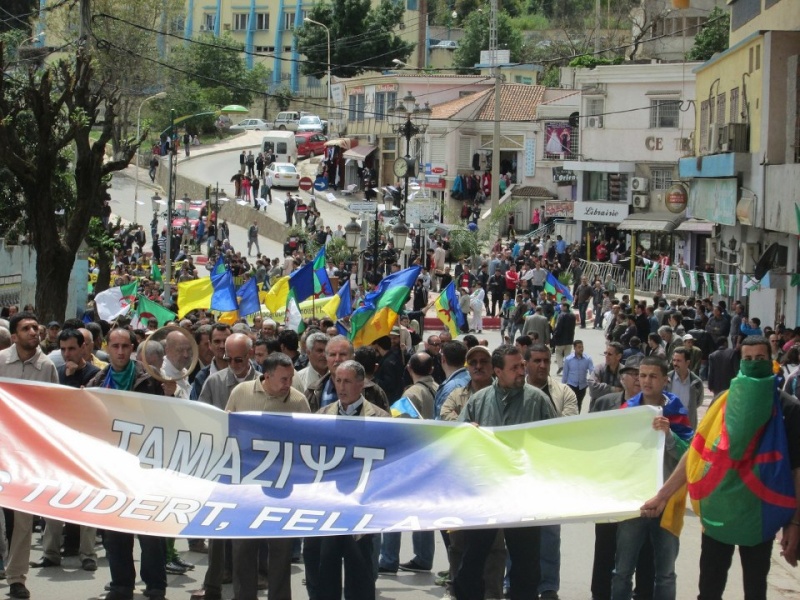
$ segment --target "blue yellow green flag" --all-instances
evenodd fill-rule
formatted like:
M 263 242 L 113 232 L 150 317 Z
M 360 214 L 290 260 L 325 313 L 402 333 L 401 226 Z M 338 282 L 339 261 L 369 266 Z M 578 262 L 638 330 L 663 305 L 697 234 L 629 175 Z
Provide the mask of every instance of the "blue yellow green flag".
M 449 331 L 452 337 L 455 338 L 459 335 L 460 330 L 466 323 L 466 318 L 460 308 L 457 296 L 455 290 L 455 283 L 452 281 L 440 294 L 435 303 L 436 315 L 442 322 Z
M 376 289 L 365 297 L 364 304 L 351 315 L 351 326 L 350 339 L 356 347 L 370 344 L 379 338 L 388 335 L 398 319 L 398 314 L 404 306 L 421 270 L 418 264 L 391 275 L 381 280 Z

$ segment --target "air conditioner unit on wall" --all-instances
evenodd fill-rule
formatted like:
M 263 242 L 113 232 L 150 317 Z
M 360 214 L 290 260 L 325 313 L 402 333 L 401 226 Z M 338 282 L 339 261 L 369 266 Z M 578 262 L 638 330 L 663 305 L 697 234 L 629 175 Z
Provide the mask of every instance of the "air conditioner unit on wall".
M 367 143 L 371 145 L 375 145 L 377 142 L 377 135 L 375 134 L 369 134 L 367 137 Z
M 649 185 L 649 181 L 647 178 L 637 177 L 631 177 L 631 189 L 635 192 L 644 192 L 648 190 Z
M 603 116 L 590 116 L 587 120 L 587 128 L 603 128 Z
M 739 152 L 744 153 L 748 152 L 748 123 L 730 123 L 720 127 L 719 141 L 721 152 Z
M 646 208 L 649 204 L 650 199 L 648 195 L 644 194 L 633 194 L 633 206 L 637 208 Z
M 739 251 L 739 267 L 743 273 L 752 273 L 755 268 L 755 262 L 758 258 L 758 243 L 741 243 Z

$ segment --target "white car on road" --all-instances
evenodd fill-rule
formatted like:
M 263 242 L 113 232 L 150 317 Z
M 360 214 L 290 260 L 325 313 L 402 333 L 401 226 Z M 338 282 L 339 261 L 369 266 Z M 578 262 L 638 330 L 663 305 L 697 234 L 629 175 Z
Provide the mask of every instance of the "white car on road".
M 292 188 L 297 189 L 299 186 L 300 175 L 295 165 L 288 163 L 276 162 L 267 167 L 266 172 L 272 179 L 274 187 L 285 188 Z
M 267 121 L 261 119 L 257 119 L 246 119 L 228 128 L 232 131 L 257 130 L 266 131 L 272 128 Z

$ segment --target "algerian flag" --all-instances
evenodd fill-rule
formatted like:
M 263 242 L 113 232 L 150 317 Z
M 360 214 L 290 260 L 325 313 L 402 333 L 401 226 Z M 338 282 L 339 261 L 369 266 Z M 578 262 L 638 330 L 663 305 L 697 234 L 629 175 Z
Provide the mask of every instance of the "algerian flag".
M 135 299 L 137 288 L 137 281 L 124 286 L 112 287 L 100 293 L 95 296 L 95 305 L 98 317 L 103 320 L 108 321 L 112 321 L 121 316 L 128 314 Z
M 709 294 L 713 294 L 713 287 L 712 283 L 711 274 L 709 273 L 704 273 L 703 275 L 705 284 L 707 291 Z
M 297 332 L 299 335 L 305 329 L 305 325 L 303 321 L 302 316 L 297 303 L 293 294 L 290 293 L 286 307 L 286 327 Z
M 648 281 L 654 278 L 658 275 L 659 269 L 659 263 L 654 261 L 650 267 L 650 271 L 647 277 Z
M 738 295 L 737 286 L 737 274 L 729 274 L 729 289 L 730 295 L 734 297 Z
M 678 275 L 680 283 L 682 288 L 686 288 L 687 287 L 687 283 L 686 274 L 684 270 L 685 269 L 679 268 L 678 271 Z
M 135 311 L 138 317 L 140 323 L 144 326 L 151 319 L 156 319 L 158 327 L 162 327 L 167 323 L 176 320 L 177 315 L 156 302 L 155 302 L 140 294 L 137 297 L 137 305 Z
M 753 277 L 748 280 L 745 284 L 745 289 L 748 294 L 751 292 L 760 288 L 760 282 Z
M 151 264 L 151 279 L 155 282 L 163 282 L 162 274 L 159 266 L 157 262 L 153 261 Z
M 723 274 L 716 273 L 716 281 L 717 291 L 719 295 L 726 296 L 726 283 L 727 277 Z
M 672 265 L 667 265 L 664 271 L 662 279 L 662 285 L 666 286 L 669 282 L 671 277 L 672 267 Z
M 692 292 L 696 292 L 698 289 L 698 275 L 696 271 L 691 271 L 690 274 L 690 288 Z

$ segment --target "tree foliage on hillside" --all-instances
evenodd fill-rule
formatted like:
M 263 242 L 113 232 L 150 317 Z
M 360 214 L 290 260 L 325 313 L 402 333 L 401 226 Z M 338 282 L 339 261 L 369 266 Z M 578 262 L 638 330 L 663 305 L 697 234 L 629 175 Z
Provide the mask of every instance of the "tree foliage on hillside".
M 414 50 L 414 44 L 403 40 L 393 32 L 402 23 L 405 10 L 404 3 L 382 0 L 376 7 L 371 7 L 371 0 L 335 0 L 331 3 L 323 2 L 315 5 L 309 12 L 308 17 L 327 26 L 330 31 L 331 55 L 331 71 L 334 76 L 348 78 L 370 70 L 381 70 L 391 66 L 394 58 L 405 62 Z M 325 76 L 328 64 L 328 39 L 325 29 L 311 22 L 295 30 L 299 52 L 308 58 L 301 65 L 301 74 L 321 78 Z
M 485 11 L 474 11 L 464 20 L 464 34 L 454 54 L 454 66 L 462 73 L 469 73 L 474 72 L 474 65 L 480 63 L 480 51 L 489 49 L 489 13 Z M 509 50 L 511 62 L 519 62 L 521 58 L 521 50 L 523 45 L 521 33 L 513 28 L 508 14 L 500 11 L 497 17 L 497 29 L 498 49 Z
M 709 15 L 708 21 L 702 28 L 695 38 L 693 47 L 687 52 L 686 56 L 687 60 L 705 61 L 710 59 L 716 53 L 721 52 L 727 49 L 729 44 L 729 39 L 730 17 L 728 13 L 716 6 Z
M 2 18 L 0 18 L 0 32 L 16 30 L 22 30 L 30 34 L 31 29 L 29 25 L 31 13 L 35 13 L 38 6 L 38 0 L 2 0 Z

